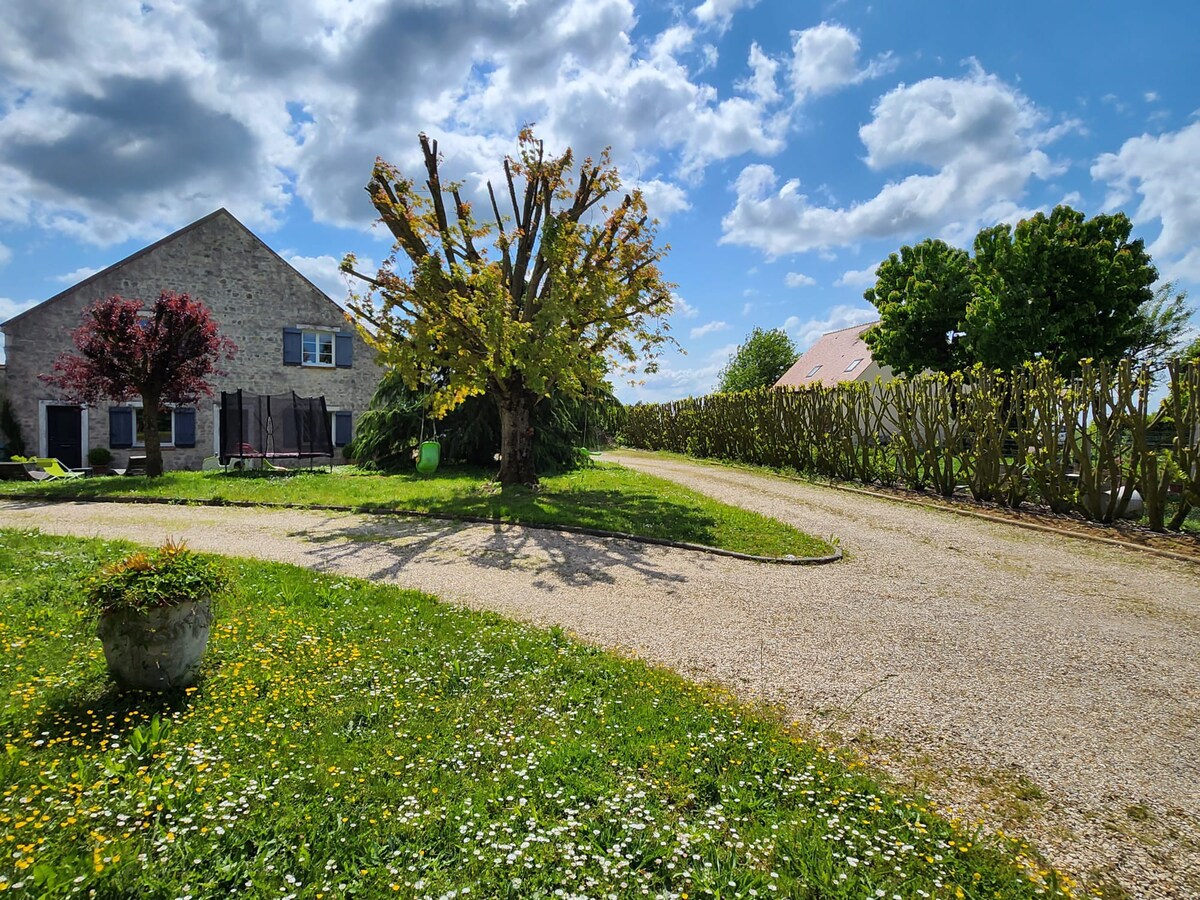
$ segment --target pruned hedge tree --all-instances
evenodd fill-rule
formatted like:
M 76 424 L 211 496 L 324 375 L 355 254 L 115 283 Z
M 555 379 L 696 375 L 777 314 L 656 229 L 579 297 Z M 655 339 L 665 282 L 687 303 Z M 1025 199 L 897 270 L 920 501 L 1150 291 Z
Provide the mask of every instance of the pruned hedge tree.
M 1094 521 L 1111 522 L 1127 513 L 1135 489 L 1142 496 L 1148 526 L 1157 530 L 1180 530 L 1191 509 L 1200 508 L 1200 360 L 1177 359 L 1168 363 L 1168 398 L 1158 405 L 1151 368 L 1083 361 L 1076 377 L 1057 374 L 1049 361 L 1027 364 L 1007 373 L 977 367 L 966 372 L 928 374 L 876 384 L 850 382 L 832 387 L 813 385 L 791 390 L 759 390 L 629 407 L 622 436 L 630 446 L 792 469 L 811 475 L 937 492 L 947 497 L 959 493 L 1014 508 L 1033 498 L 1058 512 L 1072 513 Z
M 577 398 L 601 387 L 609 358 L 650 365 L 668 336 L 665 316 L 672 307 L 670 288 L 657 266 L 666 251 L 655 244 L 656 228 L 639 191 L 622 193 L 619 175 L 605 151 L 598 162 L 586 158 L 576 171 L 571 149 L 554 157 L 527 128 L 520 134 L 518 155 L 503 160 L 505 178 L 500 197 L 489 182 L 490 221 L 477 220 L 458 183 L 443 182 L 437 142 L 419 135 L 424 162 L 424 187 L 379 158 L 367 188 L 382 224 L 396 237 L 392 254 L 374 274 L 360 272 L 352 255 L 343 260 L 343 270 L 367 283 L 369 291 L 350 300 L 365 339 L 380 352 L 382 363 L 400 372 L 408 386 L 429 385 L 433 415 L 442 416 L 473 395 L 487 395 L 498 407 L 501 435 L 501 462 L 498 479 L 502 484 L 535 483 L 533 410 L 538 401 L 555 393 Z

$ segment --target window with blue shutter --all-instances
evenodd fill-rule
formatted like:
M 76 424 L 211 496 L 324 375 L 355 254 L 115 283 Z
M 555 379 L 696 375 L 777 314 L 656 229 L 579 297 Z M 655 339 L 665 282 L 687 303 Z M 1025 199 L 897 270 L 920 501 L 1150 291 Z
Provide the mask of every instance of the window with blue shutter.
M 300 329 L 292 328 L 283 328 L 283 364 L 300 366 L 302 361 L 302 333 Z
M 335 411 L 333 414 L 334 421 L 333 438 L 334 445 L 340 447 L 348 445 L 352 438 L 352 415 L 350 411 Z
M 353 345 L 352 340 L 353 336 L 351 332 L 338 332 L 335 337 L 336 345 L 336 366 L 347 368 L 352 367 L 352 349 Z
M 192 408 L 175 408 L 174 413 L 174 447 L 194 447 L 196 443 L 196 410 Z
M 133 409 L 128 407 L 110 407 L 109 412 L 110 436 L 110 449 L 127 449 L 133 447 L 134 425 L 134 418 Z

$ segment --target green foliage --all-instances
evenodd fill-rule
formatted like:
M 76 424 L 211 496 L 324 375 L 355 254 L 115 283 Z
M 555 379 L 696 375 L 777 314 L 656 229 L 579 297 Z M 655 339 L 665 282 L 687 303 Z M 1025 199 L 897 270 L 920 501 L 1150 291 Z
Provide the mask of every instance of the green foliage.
M 773 386 L 797 359 L 798 353 L 792 340 L 782 329 L 766 330 L 756 327 L 738 347 L 733 356 L 720 373 L 718 390 L 722 392 L 734 392 Z
M 126 695 L 109 690 L 89 624 L 78 617 L 78 571 L 98 558 L 114 560 L 128 548 L 94 541 L 0 531 L 0 634 L 9 635 L 0 672 L 0 717 L 7 738 L 0 759 L 1 890 L 32 897 L 300 897 L 617 897 L 817 897 L 839 900 L 875 896 L 954 898 L 959 885 L 967 897 L 1025 900 L 1071 895 L 1022 845 L 978 834 L 972 824 L 947 821 L 926 801 L 885 788 L 858 764 L 792 735 L 776 716 L 757 714 L 725 693 L 563 635 L 447 604 L 413 591 L 281 565 L 238 560 L 234 604 L 214 629 L 199 689 L 181 697 Z
M 1138 363 L 1149 367 L 1157 375 L 1164 370 L 1169 359 L 1179 357 L 1187 359 L 1189 351 L 1183 349 L 1183 343 L 1190 329 L 1190 325 L 1195 309 L 1187 304 L 1187 291 L 1178 291 L 1174 282 L 1166 282 L 1155 290 L 1153 298 L 1141 304 L 1134 322 L 1129 355 Z M 1192 345 L 1199 354 L 1200 346 Z
M 965 318 L 966 337 L 974 360 L 990 367 L 1007 369 L 1035 358 L 1049 359 L 1064 374 L 1076 373 L 1083 358 L 1115 362 L 1128 352 L 1139 308 L 1154 297 L 1150 287 L 1158 277 L 1141 240 L 1129 241 L 1132 224 L 1124 214 L 1099 215 L 1091 219 L 1066 206 L 1058 206 L 1048 217 L 1042 212 L 1011 227 L 1003 224 L 982 231 L 975 240 L 974 268 L 971 279 L 973 297 Z
M 879 267 L 877 284 L 863 294 L 880 311 L 881 323 L 865 336 L 877 362 L 910 375 L 925 370 L 952 372 L 977 364 L 1008 370 L 1034 359 L 1045 359 L 1066 375 L 1078 374 L 1082 359 L 1111 362 L 1153 345 L 1165 326 L 1162 315 L 1154 313 L 1151 287 L 1158 276 L 1141 240 L 1130 241 L 1131 223 L 1123 213 L 1088 218 L 1067 206 L 1058 206 L 1049 216 L 1039 213 L 1013 227 L 1005 224 L 982 230 L 975 238 L 973 257 L 940 241 L 928 240 L 892 255 Z M 1178 313 L 1171 313 L 1165 328 L 1172 329 Z
M 971 294 L 969 277 L 971 266 L 968 254 L 941 241 L 930 239 L 890 255 L 876 270 L 877 284 L 864 293 L 864 298 L 877 307 L 881 322 L 863 336 L 877 362 L 890 366 L 897 374 L 917 374 L 925 370 L 949 372 L 965 368 L 968 358 L 961 340 L 964 319 Z
M 92 466 L 106 466 L 110 465 L 113 459 L 113 453 L 106 447 L 100 446 L 96 446 L 89 449 L 87 456 L 88 463 Z
M 123 609 L 143 610 L 214 598 L 227 584 L 226 576 L 220 566 L 210 559 L 187 550 L 185 546 L 169 541 L 153 552 L 138 551 L 106 566 L 87 581 L 88 602 L 98 613 L 108 613 Z
M 551 156 L 527 128 L 519 136 L 519 153 L 503 162 L 507 190 L 500 198 L 511 206 L 511 218 L 504 215 L 490 183 L 491 222 L 478 222 L 456 184 L 442 183 L 437 142 L 419 135 L 426 169 L 423 187 L 383 160 L 377 160 L 367 189 L 381 220 L 397 240 L 392 255 L 373 276 L 357 272 L 353 255 L 343 261 L 342 269 L 370 285 L 369 295 L 352 297 L 350 305 L 365 338 L 410 388 L 432 383 L 430 406 L 439 419 L 473 396 L 491 395 L 499 410 L 502 460 L 498 477 L 503 484 L 535 482 L 533 407 L 540 399 L 557 396 L 578 398 L 602 387 L 607 359 L 619 359 L 637 365 L 653 360 L 669 338 L 664 317 L 672 307 L 670 287 L 657 267 L 666 250 L 656 247 L 656 227 L 638 190 L 619 197 L 620 177 L 605 151 L 598 162 L 586 159 L 576 168 L 572 150 Z
M 24 455 L 25 447 L 19 423 L 16 419 L 10 400 L 6 396 L 0 402 L 0 430 L 5 440 L 5 451 L 10 458 Z
M 360 418 L 354 444 L 356 460 L 365 465 L 384 471 L 403 471 L 414 467 L 415 452 L 423 434 L 425 439 L 437 438 L 441 443 L 443 462 L 492 467 L 501 448 L 499 410 L 491 396 L 472 396 L 440 420 L 428 418 L 429 392 L 409 388 L 398 371 L 386 372 L 372 400 L 371 407 Z M 581 445 L 603 445 L 618 428 L 622 406 L 605 382 L 584 397 L 574 398 L 557 395 L 535 404 L 531 426 L 535 429 L 534 458 L 537 471 L 551 473 L 569 470 L 581 464 Z
M 1016 507 L 1032 497 L 1058 511 L 1073 513 L 1095 521 L 1111 522 L 1125 513 L 1135 487 L 1143 498 L 1150 528 L 1180 529 L 1191 507 L 1200 505 L 1200 362 L 1171 361 L 1168 403 L 1159 411 L 1152 410 L 1153 380 L 1149 369 L 1135 370 L 1127 359 L 1116 366 L 1083 362 L 1076 378 L 1067 379 L 1044 360 L 1025 364 L 1006 375 L 978 366 L 966 372 L 928 374 L 876 385 L 853 383 L 830 387 L 815 385 L 792 391 L 764 390 L 631 407 L 622 436 L 631 446 L 796 470 L 806 474 L 887 485 L 899 483 L 915 490 L 932 489 L 951 497 L 964 485 L 974 498 Z M 1169 522 L 1167 514 L 1171 484 L 1181 484 L 1183 493 Z

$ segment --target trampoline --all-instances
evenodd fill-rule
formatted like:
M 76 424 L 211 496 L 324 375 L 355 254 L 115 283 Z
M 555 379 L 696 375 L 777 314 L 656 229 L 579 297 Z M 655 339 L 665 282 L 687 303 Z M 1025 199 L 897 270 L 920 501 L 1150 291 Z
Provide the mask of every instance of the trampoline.
M 330 419 L 324 397 L 300 397 L 294 392 L 266 396 L 239 390 L 235 392 L 222 392 L 219 429 L 220 439 L 219 459 L 222 466 L 228 466 L 232 460 L 258 459 L 268 462 L 276 460 L 313 460 L 328 456 L 332 465 L 333 447 Z

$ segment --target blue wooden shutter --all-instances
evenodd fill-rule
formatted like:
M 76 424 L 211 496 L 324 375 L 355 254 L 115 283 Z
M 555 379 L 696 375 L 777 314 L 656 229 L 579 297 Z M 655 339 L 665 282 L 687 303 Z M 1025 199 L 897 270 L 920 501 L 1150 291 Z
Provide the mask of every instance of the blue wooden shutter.
M 348 332 L 338 332 L 335 337 L 335 356 L 336 366 L 348 368 L 352 366 L 352 333 Z
M 350 411 L 336 411 L 334 414 L 334 442 L 335 446 L 344 446 L 350 443 L 352 436 L 352 415 Z
M 110 436 L 110 442 L 109 446 L 113 449 L 127 449 L 133 446 L 133 410 L 128 407 L 110 407 L 109 412 Z
M 283 328 L 283 365 L 301 365 L 302 359 L 302 333 L 300 329 L 292 328 Z
M 174 412 L 174 446 L 183 448 L 196 446 L 196 412 L 194 408 L 176 408 Z

